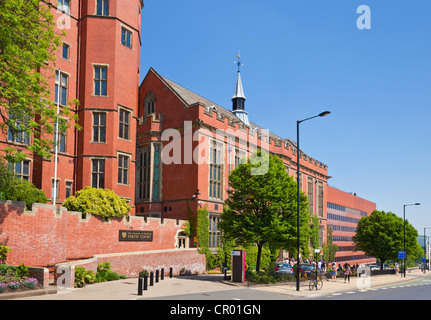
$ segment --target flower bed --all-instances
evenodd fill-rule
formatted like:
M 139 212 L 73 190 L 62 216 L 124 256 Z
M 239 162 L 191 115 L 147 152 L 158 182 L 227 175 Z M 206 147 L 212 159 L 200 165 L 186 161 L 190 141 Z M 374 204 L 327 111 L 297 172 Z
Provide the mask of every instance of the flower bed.
M 29 277 L 28 266 L 22 264 L 18 266 L 14 266 L 3 264 L 0 267 L 0 295 L 3 293 L 8 293 L 24 291 L 43 288 L 36 278 Z
M 19 281 L 12 281 L 5 283 L 0 283 L 0 295 L 3 293 L 9 293 L 25 291 L 37 289 L 42 289 L 42 285 L 34 278 L 24 278 L 23 280 Z

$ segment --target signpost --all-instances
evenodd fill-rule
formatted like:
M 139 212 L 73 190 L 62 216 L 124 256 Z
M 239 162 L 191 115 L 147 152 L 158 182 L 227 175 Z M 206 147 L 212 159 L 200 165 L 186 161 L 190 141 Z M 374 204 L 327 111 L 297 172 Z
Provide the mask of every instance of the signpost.
M 405 277 L 406 267 L 406 262 L 405 264 L 406 260 L 405 262 L 406 256 L 405 251 L 398 251 L 398 258 L 399 260 L 403 260 L 404 271 L 404 275 Z

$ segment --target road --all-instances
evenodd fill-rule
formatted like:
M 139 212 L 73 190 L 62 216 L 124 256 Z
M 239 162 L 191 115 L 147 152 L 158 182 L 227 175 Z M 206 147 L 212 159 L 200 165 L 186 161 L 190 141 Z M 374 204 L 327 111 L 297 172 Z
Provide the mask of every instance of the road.
M 400 284 L 383 286 L 369 289 L 352 292 L 346 292 L 333 294 L 317 297 L 313 297 L 312 300 L 431 300 L 431 276 L 427 276 L 427 277 L 409 282 Z

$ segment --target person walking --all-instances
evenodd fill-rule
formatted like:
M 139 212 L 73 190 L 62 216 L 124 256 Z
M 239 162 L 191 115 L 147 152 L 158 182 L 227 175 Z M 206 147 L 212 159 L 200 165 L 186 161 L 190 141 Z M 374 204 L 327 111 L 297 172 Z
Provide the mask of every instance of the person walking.
M 347 279 L 349 284 L 350 282 L 350 274 L 351 272 L 350 265 L 347 264 L 345 272 L 345 280 L 344 282 L 345 284 Z
M 336 280 L 336 278 L 337 272 L 336 265 L 337 264 L 333 263 L 331 269 L 330 274 L 332 278 L 332 279 L 335 283 Z

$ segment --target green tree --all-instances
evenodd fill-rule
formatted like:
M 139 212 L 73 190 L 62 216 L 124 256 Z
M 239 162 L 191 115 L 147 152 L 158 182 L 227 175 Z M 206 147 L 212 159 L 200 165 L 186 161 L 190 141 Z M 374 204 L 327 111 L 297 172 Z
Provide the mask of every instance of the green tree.
M 53 66 L 55 59 L 55 53 L 61 40 L 61 35 L 55 33 L 53 16 L 50 12 L 50 7 L 46 2 L 38 0 L 0 0 L 0 130 L 7 136 L 9 132 L 27 145 L 27 149 L 38 154 L 43 157 L 50 158 L 53 145 L 53 136 L 57 113 L 57 107 L 50 99 L 51 91 L 46 78 L 55 76 Z M 18 149 L 11 146 L 4 149 L 7 160 L 14 162 L 21 161 L 25 156 L 22 146 Z M 64 132 L 71 122 L 66 119 L 77 119 L 68 108 L 62 108 L 59 119 L 59 132 Z
M 329 226 L 327 230 L 327 239 L 326 244 L 323 245 L 323 259 L 329 263 L 330 262 L 335 260 L 336 253 L 338 250 L 338 246 L 335 244 L 333 244 L 333 239 L 332 234 L 333 232 L 332 227 Z
M 253 154 L 246 164 L 239 165 L 229 176 L 229 183 L 231 188 L 228 199 L 226 199 L 224 208 L 219 226 L 223 233 L 225 239 L 234 239 L 238 245 L 256 244 L 257 248 L 256 272 L 260 270 L 260 263 L 263 246 L 282 248 L 291 251 L 296 251 L 297 231 L 297 191 L 296 184 L 286 171 L 282 160 L 275 156 L 265 154 L 262 150 Z M 300 199 L 301 203 L 300 222 L 300 241 L 303 254 L 308 254 L 309 227 L 308 198 L 301 192 Z
M 356 233 L 353 237 L 354 246 L 356 251 L 363 251 L 367 255 L 379 258 L 382 268 L 385 261 L 398 259 L 398 251 L 404 251 L 404 228 L 403 219 L 391 212 L 387 212 L 375 210 L 371 215 L 360 219 L 357 228 Z M 418 232 L 406 219 L 406 245 L 405 243 L 407 256 L 415 254 L 417 247 L 417 240 Z

